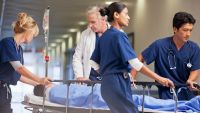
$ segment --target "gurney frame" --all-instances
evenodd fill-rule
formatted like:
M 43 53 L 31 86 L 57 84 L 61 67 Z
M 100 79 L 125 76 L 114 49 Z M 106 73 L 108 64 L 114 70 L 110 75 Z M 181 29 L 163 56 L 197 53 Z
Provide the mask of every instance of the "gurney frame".
M 34 112 L 32 113 L 78 113 L 78 110 L 80 110 L 80 113 L 111 113 L 110 110 L 96 110 L 92 108 L 93 100 L 93 88 L 95 84 L 100 83 L 102 82 L 100 81 L 94 81 L 86 80 L 82 81 L 78 80 L 54 80 L 51 82 L 61 82 L 67 85 L 67 93 L 66 106 L 64 111 L 63 108 L 58 108 L 48 107 L 44 105 L 45 103 L 45 99 L 43 99 L 43 106 L 31 104 L 29 103 L 22 103 L 28 106 L 30 107 L 25 107 L 25 109 L 32 111 Z M 70 84 L 74 84 L 72 83 L 78 83 L 90 85 L 92 88 L 91 94 L 92 98 L 91 102 L 90 106 L 91 105 L 89 109 L 81 110 L 81 108 L 73 108 L 69 107 L 69 88 Z M 143 98 L 142 109 L 141 113 L 151 113 L 149 112 L 145 112 L 144 110 L 144 106 L 145 94 L 146 88 L 148 88 L 148 92 L 152 86 L 160 86 L 160 84 L 156 82 L 133 82 L 137 85 L 141 85 L 143 88 Z M 172 89 L 174 95 L 174 99 L 176 104 L 175 105 L 175 111 L 173 112 L 177 113 L 178 110 L 177 109 L 178 106 L 177 103 L 178 100 L 174 89 Z M 187 86 L 185 85 L 177 85 L 180 86 Z M 51 110 L 53 112 L 48 112 Z M 45 97 L 46 96 L 42 97 L 45 98 Z M 76 112 L 73 112 L 74 111 Z M 86 112 L 83 112 L 84 111 Z

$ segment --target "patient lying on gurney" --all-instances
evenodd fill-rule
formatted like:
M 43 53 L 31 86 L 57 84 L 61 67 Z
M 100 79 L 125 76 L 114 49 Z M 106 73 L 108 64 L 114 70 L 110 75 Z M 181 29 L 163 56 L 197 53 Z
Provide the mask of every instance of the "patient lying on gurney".
M 92 95 L 91 90 L 92 90 L 91 86 L 76 84 L 71 84 L 69 87 L 69 97 L 68 99 L 70 108 L 71 107 L 79 107 L 90 108 Z M 47 88 L 45 93 L 47 98 L 50 102 L 58 103 L 59 104 L 66 105 L 67 91 L 67 85 L 54 85 Z M 152 110 L 169 111 L 174 111 L 175 107 L 175 101 L 171 99 L 167 100 L 157 99 L 149 96 L 145 96 L 144 107 L 145 108 L 154 109 Z M 196 97 L 192 99 L 189 101 L 178 101 L 178 111 L 187 111 L 200 112 L 200 96 L 196 96 Z M 105 102 L 101 96 L 100 89 L 100 84 L 94 84 L 92 106 L 95 110 L 95 108 L 102 109 L 108 109 L 108 108 Z M 39 85 L 34 88 L 34 95 L 39 96 L 43 96 L 43 90 L 44 86 L 40 85 Z M 142 95 L 134 95 L 132 96 L 135 104 L 139 107 L 141 107 L 142 103 Z

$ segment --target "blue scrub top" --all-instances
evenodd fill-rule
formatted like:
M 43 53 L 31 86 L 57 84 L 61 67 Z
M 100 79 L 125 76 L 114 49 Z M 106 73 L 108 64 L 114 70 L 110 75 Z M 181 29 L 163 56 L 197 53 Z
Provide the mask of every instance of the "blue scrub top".
M 4 82 L 8 84 L 16 85 L 18 80 L 20 79 L 20 74 L 14 70 L 14 69 L 10 63 L 10 61 L 19 61 L 23 64 L 24 63 L 23 58 L 23 51 L 21 46 L 20 45 L 18 50 L 16 47 L 16 44 L 13 37 L 7 37 L 9 38 L 5 38 L 0 41 L 0 81 L 3 82 Z
M 98 42 L 96 47 L 92 55 L 91 59 L 100 65 L 100 73 L 102 76 L 110 74 L 121 73 L 130 71 L 130 66 L 128 62 L 128 60 L 136 58 L 136 54 L 135 54 L 133 49 L 129 41 L 128 40 L 128 36 L 124 33 L 113 27 L 112 27 L 109 29 L 103 34 Z
M 93 81 L 100 81 L 101 79 L 101 77 L 99 73 L 96 72 L 98 71 L 95 71 L 92 67 L 91 69 L 89 79 Z M 96 32 L 96 36 L 95 49 L 97 47 L 98 43 L 98 42 L 100 38 Z
M 172 42 L 172 37 L 168 37 L 161 39 L 157 40 L 154 42 L 147 48 L 142 52 L 142 55 L 146 63 L 149 64 L 155 61 L 154 68 L 155 66 L 155 72 L 160 75 L 164 77 L 168 78 L 174 82 L 176 84 L 185 84 L 188 79 L 189 75 L 191 71 L 200 69 L 200 50 L 197 44 L 191 41 L 189 41 L 183 45 L 183 47 L 179 50 L 177 50 L 177 49 L 173 41 Z M 159 90 L 160 96 L 162 91 L 169 90 L 168 88 L 160 87 Z M 187 65 L 190 61 L 192 65 L 192 67 L 188 69 Z M 176 67 L 176 69 L 171 69 L 169 68 L 173 68 Z

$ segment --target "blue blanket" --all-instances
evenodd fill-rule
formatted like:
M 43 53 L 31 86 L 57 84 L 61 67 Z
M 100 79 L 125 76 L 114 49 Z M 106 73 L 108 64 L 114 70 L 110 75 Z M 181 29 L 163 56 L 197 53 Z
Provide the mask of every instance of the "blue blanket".
M 71 84 L 69 88 L 69 106 L 74 107 L 79 107 L 90 108 L 91 106 L 95 109 L 109 109 L 102 97 L 100 91 L 100 84 L 96 84 L 94 87 L 93 92 L 94 90 L 93 95 L 91 93 L 92 88 L 90 86 L 84 85 L 75 84 Z M 174 100 L 171 99 L 167 100 L 157 99 L 149 96 L 145 96 L 145 98 L 144 107 L 146 108 L 163 111 L 174 111 L 175 105 L 175 104 Z M 66 105 L 67 91 L 67 86 L 65 85 L 54 85 L 56 86 L 52 87 L 49 93 L 49 100 L 52 102 L 62 104 L 62 105 Z M 200 113 L 200 96 L 196 96 L 196 97 L 192 99 L 189 101 L 179 101 L 178 104 L 178 110 L 181 111 L 191 111 L 195 112 Z M 133 95 L 133 99 L 135 104 L 139 107 L 142 105 L 142 96 L 140 95 Z M 91 104 L 92 97 L 93 97 L 93 103 Z

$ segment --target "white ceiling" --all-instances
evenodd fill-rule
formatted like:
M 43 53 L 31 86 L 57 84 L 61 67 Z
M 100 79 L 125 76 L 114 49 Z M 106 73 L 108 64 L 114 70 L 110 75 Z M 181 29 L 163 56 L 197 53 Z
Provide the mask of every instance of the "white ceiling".
M 54 42 L 57 38 L 61 38 L 64 34 L 67 34 L 71 32 L 67 31 L 71 28 L 77 28 L 82 30 L 83 26 L 79 25 L 78 22 L 82 21 L 86 21 L 85 12 L 86 11 L 88 7 L 96 5 L 101 6 L 105 6 L 105 1 L 109 1 L 107 0 L 5 0 L 5 7 L 3 15 L 3 17 L 2 34 L 0 40 L 2 37 L 11 36 L 12 34 L 11 26 L 12 22 L 16 19 L 17 12 L 18 13 L 23 11 L 28 13 L 33 16 L 34 20 L 35 18 L 37 22 L 39 25 L 40 29 L 40 33 L 38 37 L 28 46 L 38 48 L 43 48 L 44 46 L 44 36 L 42 26 L 42 22 L 45 8 L 47 8 L 47 6 L 50 6 L 50 26 L 49 43 Z M 122 0 L 129 4 L 131 4 L 130 2 L 134 1 L 132 0 Z M 4 0 L 1 0 L 0 5 L 1 3 Z M 0 8 L 2 9 L 2 4 Z

